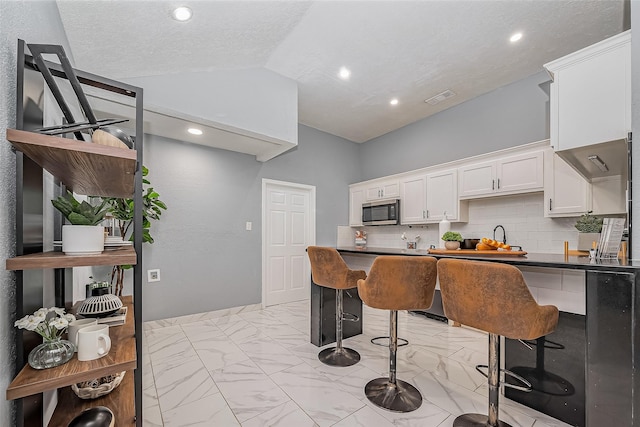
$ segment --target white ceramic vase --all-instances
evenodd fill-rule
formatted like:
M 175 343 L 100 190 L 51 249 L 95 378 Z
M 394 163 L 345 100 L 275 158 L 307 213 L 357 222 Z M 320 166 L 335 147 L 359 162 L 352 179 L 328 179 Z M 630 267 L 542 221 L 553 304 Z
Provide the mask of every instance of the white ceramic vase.
M 62 251 L 67 255 L 90 255 L 103 253 L 104 248 L 104 227 L 99 225 L 98 226 L 76 225 L 63 225 L 62 230 Z

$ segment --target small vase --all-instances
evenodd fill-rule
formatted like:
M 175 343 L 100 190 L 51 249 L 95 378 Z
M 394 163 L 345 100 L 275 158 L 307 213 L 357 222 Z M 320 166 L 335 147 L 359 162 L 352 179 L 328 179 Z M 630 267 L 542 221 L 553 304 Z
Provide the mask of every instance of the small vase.
M 75 346 L 69 341 L 57 338 L 53 340 L 46 340 L 34 348 L 28 355 L 28 362 L 31 367 L 35 369 L 45 369 L 55 367 L 63 364 L 67 362 L 74 356 Z
M 458 241 L 445 241 L 445 248 L 448 250 L 456 250 L 460 248 L 460 242 Z

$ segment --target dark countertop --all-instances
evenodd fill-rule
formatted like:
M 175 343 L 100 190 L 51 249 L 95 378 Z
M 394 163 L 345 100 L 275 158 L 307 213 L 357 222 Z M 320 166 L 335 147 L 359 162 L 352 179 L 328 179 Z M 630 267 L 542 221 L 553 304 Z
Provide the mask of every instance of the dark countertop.
M 435 255 L 429 254 L 428 250 L 422 249 L 413 250 L 392 248 L 344 246 L 335 248 L 342 253 L 373 255 L 395 255 L 418 256 L 433 256 L 437 258 L 459 258 L 475 260 L 498 262 L 520 266 L 555 268 L 626 273 L 637 273 L 640 268 L 640 261 L 636 260 L 616 259 L 592 259 L 588 257 L 566 256 L 558 254 L 529 253 L 525 256 L 493 256 L 468 255 L 464 256 L 456 255 Z

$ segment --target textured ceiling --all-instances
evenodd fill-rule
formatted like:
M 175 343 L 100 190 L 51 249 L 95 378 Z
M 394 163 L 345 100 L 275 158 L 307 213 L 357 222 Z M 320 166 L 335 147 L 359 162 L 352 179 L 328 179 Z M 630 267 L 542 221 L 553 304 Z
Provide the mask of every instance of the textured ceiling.
M 77 68 L 114 78 L 120 78 L 207 70 L 264 67 L 296 81 L 299 89 L 299 122 L 355 142 L 364 142 L 542 70 L 545 63 L 623 31 L 629 4 L 621 0 L 601 1 L 576 0 L 448 1 L 173 1 L 95 1 L 57 0 Z M 170 17 L 172 7 L 186 4 L 195 11 L 191 21 L 181 24 Z M 457 95 L 433 106 L 423 101 L 449 88 Z M 347 66 L 353 73 L 348 81 L 339 80 L 337 73 L 340 66 Z M 525 36 L 516 44 L 509 43 L 509 35 L 520 30 Z M 388 101 L 394 96 L 400 103 L 392 108 Z

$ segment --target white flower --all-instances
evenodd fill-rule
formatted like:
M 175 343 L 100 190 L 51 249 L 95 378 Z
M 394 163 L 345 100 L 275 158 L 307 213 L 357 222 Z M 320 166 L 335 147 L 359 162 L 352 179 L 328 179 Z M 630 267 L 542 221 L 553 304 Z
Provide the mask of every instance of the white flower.
M 24 328 L 31 331 L 35 331 L 41 323 L 43 321 L 38 318 L 34 316 L 28 316 L 28 318 L 26 324 Z
M 58 330 L 62 330 L 64 329 L 68 326 L 68 322 L 65 318 L 61 317 L 57 317 L 49 322 L 50 327 L 54 327 Z
M 40 308 L 32 315 L 36 317 L 40 317 L 45 318 L 49 311 L 49 309 L 44 308 Z
M 55 312 L 58 316 L 62 317 L 65 313 L 65 310 L 62 308 L 54 307 L 52 307 L 48 309 L 48 312 Z
M 64 308 L 52 307 L 50 308 L 40 308 L 32 315 L 28 315 L 16 321 L 13 325 L 19 328 L 34 331 L 46 339 L 51 340 L 58 338 L 65 331 L 68 326 L 69 322 L 75 320 L 75 316 L 71 314 L 66 314 Z

